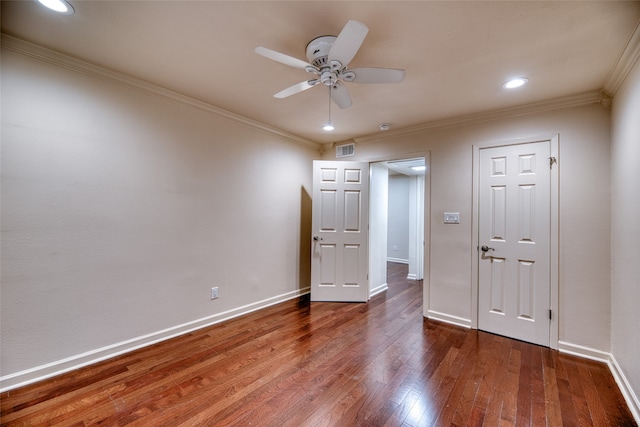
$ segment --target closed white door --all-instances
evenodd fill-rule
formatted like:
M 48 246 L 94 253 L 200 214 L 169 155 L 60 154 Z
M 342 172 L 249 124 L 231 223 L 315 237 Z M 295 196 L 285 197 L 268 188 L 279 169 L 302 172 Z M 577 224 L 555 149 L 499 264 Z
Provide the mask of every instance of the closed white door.
M 479 283 L 478 306 L 478 329 L 546 346 L 550 345 L 550 209 L 550 142 L 533 143 L 481 149 L 479 155 L 479 224 L 478 277 Z
M 368 220 L 369 164 L 360 162 L 336 161 L 313 161 L 312 240 L 311 301 L 366 302 L 368 299 Z

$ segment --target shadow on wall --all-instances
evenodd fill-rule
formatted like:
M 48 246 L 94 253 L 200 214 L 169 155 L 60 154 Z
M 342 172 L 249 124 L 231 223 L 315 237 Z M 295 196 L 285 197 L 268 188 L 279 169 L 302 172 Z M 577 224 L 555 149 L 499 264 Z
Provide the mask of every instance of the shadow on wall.
M 312 220 L 312 198 L 304 187 L 301 187 L 300 226 L 299 269 L 299 276 L 298 285 L 300 290 L 309 289 L 311 282 L 311 246 Z

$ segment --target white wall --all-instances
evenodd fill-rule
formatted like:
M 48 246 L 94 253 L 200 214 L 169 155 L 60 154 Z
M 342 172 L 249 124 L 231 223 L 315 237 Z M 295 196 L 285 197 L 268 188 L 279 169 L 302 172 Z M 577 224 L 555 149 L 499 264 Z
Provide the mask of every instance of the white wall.
M 403 175 L 390 175 L 389 178 L 388 236 L 387 245 L 387 257 L 390 261 L 409 263 L 409 204 L 410 200 L 409 191 L 410 177 Z
M 296 296 L 308 289 L 310 277 L 309 269 L 312 159 L 318 157 L 317 149 L 239 122 L 169 99 L 98 79 L 10 51 L 2 51 L 2 170 L 1 373 L 4 387 L 99 358 L 253 307 Z M 219 300 L 210 301 L 210 287 L 219 286 Z
M 611 158 L 612 182 L 612 200 L 611 204 L 612 230 L 611 248 L 612 256 L 612 330 L 612 353 L 635 398 L 635 407 L 636 419 L 640 419 L 640 333 L 638 329 L 640 325 L 640 231 L 640 148 L 640 62 L 637 62 L 613 100 L 612 121 L 612 154 Z
M 472 148 L 473 144 L 502 142 L 559 135 L 560 217 L 559 339 L 568 347 L 581 346 L 601 352 L 610 351 L 610 215 L 609 202 L 610 180 L 609 160 L 610 146 L 610 112 L 600 105 L 594 104 L 503 118 L 474 124 L 451 126 L 357 143 L 356 160 L 377 161 L 392 158 L 416 157 L 416 153 L 431 152 L 430 187 L 430 273 L 426 308 L 467 324 L 471 324 L 471 264 L 476 252 L 471 244 L 472 198 Z M 444 211 L 460 212 L 460 224 L 455 227 L 444 225 L 441 219 Z
M 388 170 L 384 165 L 374 163 L 370 165 L 369 202 L 369 284 L 370 296 L 388 289 L 387 282 L 387 255 L 388 215 L 389 179 Z

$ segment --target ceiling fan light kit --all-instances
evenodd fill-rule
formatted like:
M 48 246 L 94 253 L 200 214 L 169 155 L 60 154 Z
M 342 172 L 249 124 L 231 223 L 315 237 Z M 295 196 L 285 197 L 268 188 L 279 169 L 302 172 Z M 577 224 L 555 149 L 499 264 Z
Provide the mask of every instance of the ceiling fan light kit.
M 338 36 L 324 36 L 316 37 L 307 44 L 306 49 L 307 62 L 264 47 L 257 47 L 254 52 L 267 58 L 315 75 L 314 78 L 295 84 L 275 94 L 275 98 L 284 98 L 311 88 L 321 83 L 330 88 L 330 99 L 342 109 L 352 107 L 352 99 L 344 83 L 396 83 L 403 80 L 406 71 L 401 69 L 379 68 L 360 68 L 348 69 L 348 65 L 359 50 L 369 30 L 365 25 L 357 21 L 349 20 Z
M 322 129 L 326 131 L 333 131 L 335 128 L 331 122 L 332 121 L 328 121 L 327 123 L 323 125 Z
M 520 87 L 524 85 L 528 82 L 528 79 L 524 77 L 517 77 L 519 78 L 514 78 L 507 81 L 503 84 L 503 87 L 507 89 L 514 89 Z

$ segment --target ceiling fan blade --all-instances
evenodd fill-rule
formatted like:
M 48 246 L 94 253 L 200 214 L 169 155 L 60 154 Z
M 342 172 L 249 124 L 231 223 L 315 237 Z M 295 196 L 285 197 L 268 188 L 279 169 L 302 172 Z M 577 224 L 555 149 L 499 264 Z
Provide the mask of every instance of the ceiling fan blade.
M 285 98 L 303 91 L 308 89 L 314 86 L 320 82 L 316 79 L 311 79 L 313 80 L 304 81 L 291 86 L 273 95 L 276 98 Z
M 316 68 L 306 62 L 301 60 L 279 52 L 267 48 L 261 47 L 255 47 L 255 53 L 265 57 L 284 64 L 292 67 L 299 68 L 304 70 L 308 67 Z
M 345 85 L 337 81 L 331 88 L 331 98 L 336 104 L 339 108 L 344 109 L 348 108 L 352 106 L 352 100 L 350 95 Z
M 345 74 L 344 80 L 349 82 L 360 83 L 396 83 L 402 81 L 405 75 L 405 70 L 400 69 L 378 68 L 356 68 L 348 70 Z M 353 73 L 354 77 L 350 78 L 349 72 Z
M 334 42 L 328 54 L 328 61 L 333 70 L 337 70 L 346 67 L 356 54 L 364 40 L 369 30 L 365 25 L 357 21 L 349 20 Z M 338 65 L 335 61 L 339 63 Z

